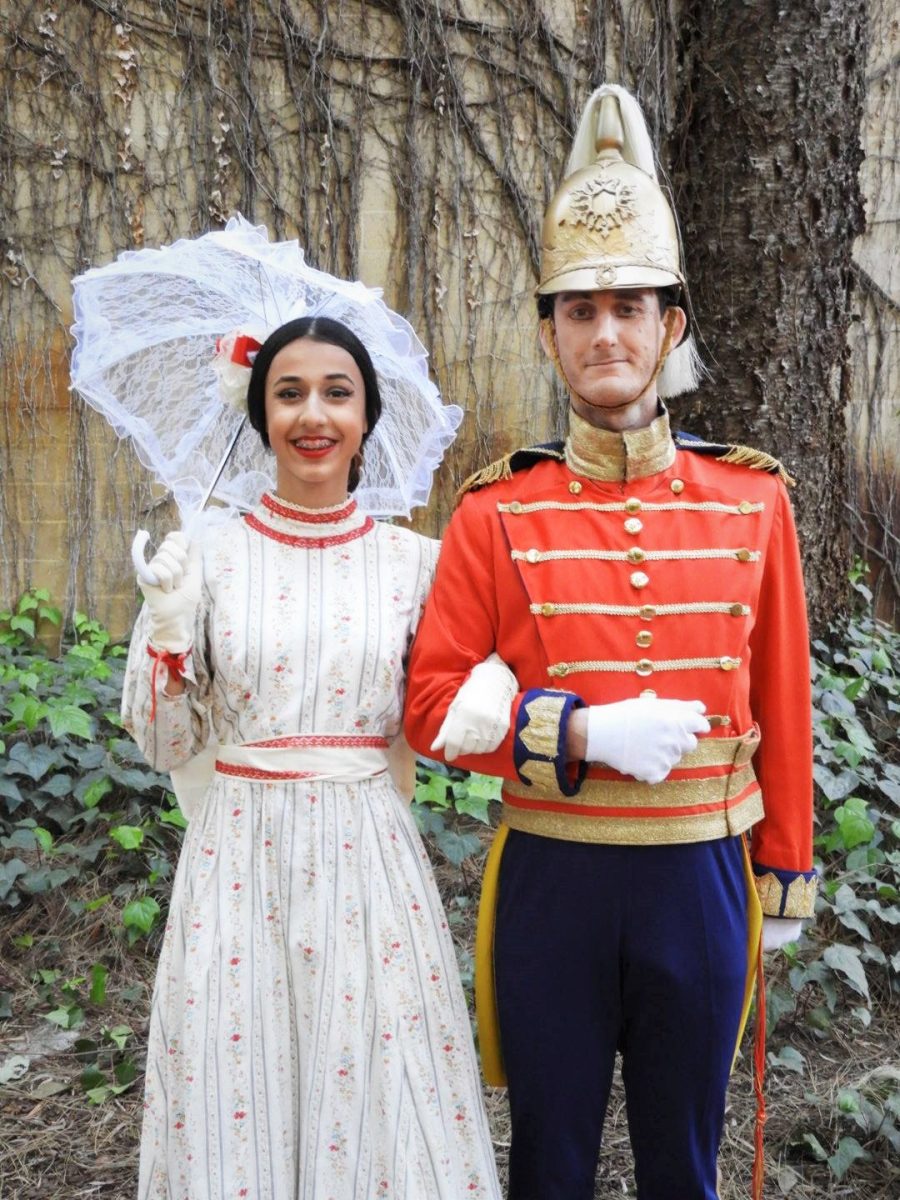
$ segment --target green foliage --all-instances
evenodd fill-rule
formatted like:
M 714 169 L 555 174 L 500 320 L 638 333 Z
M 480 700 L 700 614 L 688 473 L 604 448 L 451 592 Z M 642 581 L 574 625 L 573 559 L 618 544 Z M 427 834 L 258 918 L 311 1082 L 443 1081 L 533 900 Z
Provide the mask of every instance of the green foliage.
M 417 765 L 417 784 L 412 810 L 422 835 L 431 840 L 443 857 L 454 866 L 461 867 L 467 860 L 479 857 L 484 853 L 484 844 L 478 834 L 466 829 L 473 821 L 490 826 L 490 805 L 500 800 L 500 781 L 493 777 L 472 773 L 431 760 L 420 760 Z
M 874 1010 L 900 994 L 900 752 L 896 736 L 900 711 L 900 635 L 864 610 L 812 646 L 814 769 L 816 788 L 816 857 L 822 878 L 815 924 L 797 947 L 785 948 L 786 981 L 768 988 L 767 1009 L 770 1031 L 785 1017 L 816 1042 L 829 1036 L 837 1019 L 846 1017 L 863 1029 L 871 1024 Z M 822 1130 L 800 1129 L 790 1143 L 798 1153 L 827 1165 L 834 1180 L 841 1180 L 858 1164 L 886 1151 L 885 1142 L 896 1152 L 900 1147 L 900 1071 L 876 1071 L 834 1098 L 807 1094 L 807 1101 L 822 1112 Z M 784 1047 L 768 1054 L 771 1069 L 806 1073 L 806 1060 L 795 1047 Z M 858 572 L 852 581 L 866 606 L 871 598 Z
M 900 635 L 864 612 L 824 641 L 814 642 L 812 664 L 815 765 L 818 823 L 815 842 L 824 877 L 819 906 L 819 924 L 830 940 L 819 957 L 793 970 L 791 983 L 797 990 L 816 982 L 831 1015 L 840 1000 L 870 1008 L 873 993 L 900 992 L 900 765 L 896 735 L 900 713 Z M 831 989 L 822 986 L 821 962 L 837 986 Z M 857 577 L 855 585 L 866 599 L 868 591 Z
M 168 777 L 148 768 L 118 720 L 125 652 L 99 623 L 76 611 L 59 654 L 54 656 L 37 636 L 42 622 L 60 626 L 59 610 L 51 606 L 46 591 L 27 592 L 13 609 L 0 613 L 0 844 L 0 908 L 18 908 L 62 886 L 72 891 L 102 870 L 111 871 L 116 884 L 108 894 L 90 901 L 68 901 L 75 915 L 113 903 L 120 911 L 122 936 L 131 942 L 153 930 L 161 911 L 184 823 L 168 790 Z M 78 1008 L 63 995 L 52 1019 L 65 1028 L 77 1028 Z

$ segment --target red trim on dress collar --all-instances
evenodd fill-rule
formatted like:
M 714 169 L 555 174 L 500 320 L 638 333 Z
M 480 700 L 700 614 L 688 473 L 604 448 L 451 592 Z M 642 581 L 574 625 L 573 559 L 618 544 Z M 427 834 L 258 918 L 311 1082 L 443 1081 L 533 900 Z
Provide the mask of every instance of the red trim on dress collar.
M 352 497 L 348 499 L 347 503 L 338 509 L 319 510 L 305 510 L 287 506 L 268 493 L 264 493 L 261 498 L 262 505 L 277 516 L 302 523 L 315 524 L 335 523 L 348 518 L 354 513 L 357 507 L 356 501 Z
M 244 515 L 245 524 L 256 531 L 283 544 L 302 549 L 322 549 L 347 543 L 361 537 L 372 529 L 375 523 L 371 516 L 367 516 L 361 525 L 349 531 L 340 534 L 304 537 L 284 533 L 267 526 L 252 513 Z

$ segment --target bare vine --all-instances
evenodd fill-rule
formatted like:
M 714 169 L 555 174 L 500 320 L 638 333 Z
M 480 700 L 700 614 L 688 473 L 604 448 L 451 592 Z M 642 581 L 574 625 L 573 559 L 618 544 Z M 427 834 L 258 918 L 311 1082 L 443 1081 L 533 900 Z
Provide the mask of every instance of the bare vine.
M 519 444 L 553 435 L 563 412 L 536 351 L 533 301 L 542 211 L 557 182 L 581 104 L 591 87 L 608 78 L 637 90 L 666 163 L 681 96 L 678 59 L 680 6 L 675 0 L 226 0 L 25 0 L 0 11 L 0 373 L 3 383 L 0 597 L 8 599 L 30 584 L 50 582 L 58 596 L 123 628 L 132 606 L 125 548 L 136 525 L 165 526 L 173 516 L 130 453 L 67 393 L 71 276 L 128 248 L 159 244 L 217 227 L 234 211 L 268 225 L 272 238 L 297 237 L 313 265 L 385 287 L 387 301 L 408 316 L 430 349 L 437 380 L 447 397 L 466 407 L 467 419 L 419 527 L 437 534 L 449 514 L 456 485 L 473 467 Z

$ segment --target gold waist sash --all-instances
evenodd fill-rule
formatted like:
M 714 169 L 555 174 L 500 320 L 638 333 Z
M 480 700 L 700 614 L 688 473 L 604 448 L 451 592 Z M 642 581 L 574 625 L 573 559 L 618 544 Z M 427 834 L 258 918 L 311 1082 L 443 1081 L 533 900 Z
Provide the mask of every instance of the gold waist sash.
M 762 796 L 751 761 L 761 738 L 755 727 L 740 736 L 702 738 L 695 751 L 683 757 L 662 783 L 650 785 L 600 767 L 591 767 L 576 796 L 564 796 L 557 788 L 553 764 L 528 762 L 528 772 L 535 778 L 531 787 L 520 782 L 504 781 L 502 820 L 512 828 L 529 833 L 566 840 L 612 844 L 667 844 L 703 841 L 741 834 L 764 816 Z

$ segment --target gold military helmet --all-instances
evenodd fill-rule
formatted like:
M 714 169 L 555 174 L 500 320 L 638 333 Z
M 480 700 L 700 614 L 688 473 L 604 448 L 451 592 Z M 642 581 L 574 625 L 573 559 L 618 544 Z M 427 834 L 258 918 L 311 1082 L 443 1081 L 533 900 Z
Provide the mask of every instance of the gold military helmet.
M 549 204 L 543 224 L 540 282 L 536 290 L 538 296 L 573 291 L 679 287 L 686 300 L 686 285 L 682 265 L 678 230 L 672 210 L 658 182 L 652 145 L 639 104 L 624 88 L 604 84 L 589 99 L 574 139 L 563 182 Z M 696 388 L 703 370 L 691 337 L 670 352 L 658 380 L 659 395 L 666 397 Z

